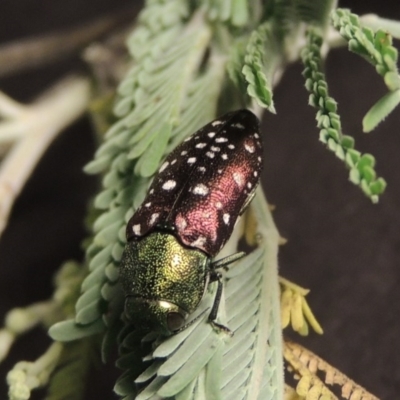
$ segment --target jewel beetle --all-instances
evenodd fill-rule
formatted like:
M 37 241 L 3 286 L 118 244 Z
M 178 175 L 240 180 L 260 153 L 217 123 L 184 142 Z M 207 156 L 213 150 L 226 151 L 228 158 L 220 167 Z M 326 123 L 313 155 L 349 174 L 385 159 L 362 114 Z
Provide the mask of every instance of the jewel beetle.
M 222 291 L 221 275 L 218 271 L 245 254 L 237 253 L 218 261 L 212 261 L 230 237 L 236 222 L 251 200 L 258 184 L 262 167 L 262 144 L 259 131 L 259 121 L 253 113 L 247 110 L 239 110 L 227 114 L 209 123 L 186 139 L 169 154 L 155 176 L 143 202 L 128 222 L 126 231 L 127 243 L 121 260 L 120 279 L 125 296 L 125 314 L 128 320 L 140 327 L 168 335 L 181 331 L 188 325 L 188 318 L 197 308 L 210 282 L 218 282 L 215 298 L 209 317 L 211 324 L 224 328 L 215 322 Z

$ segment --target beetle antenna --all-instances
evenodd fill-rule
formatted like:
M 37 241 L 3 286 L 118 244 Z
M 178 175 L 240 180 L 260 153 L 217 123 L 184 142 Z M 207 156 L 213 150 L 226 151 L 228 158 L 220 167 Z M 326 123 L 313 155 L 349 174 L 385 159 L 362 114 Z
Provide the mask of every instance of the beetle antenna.
M 204 310 L 197 316 L 191 320 L 183 326 L 174 332 L 173 334 L 177 334 L 186 329 L 190 326 L 192 325 L 202 317 L 209 309 L 210 308 L 207 308 Z
M 221 268 L 222 268 L 227 271 L 228 270 L 227 265 L 231 264 L 244 257 L 247 254 L 244 252 L 239 252 L 223 258 L 217 261 L 211 263 L 210 268 L 210 269 L 215 270 Z

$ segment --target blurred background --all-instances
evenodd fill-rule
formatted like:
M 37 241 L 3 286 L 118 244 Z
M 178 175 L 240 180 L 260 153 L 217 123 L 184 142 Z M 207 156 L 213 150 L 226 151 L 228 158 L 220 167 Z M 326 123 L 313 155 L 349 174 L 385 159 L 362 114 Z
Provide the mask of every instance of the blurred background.
M 400 398 L 400 115 L 399 108 L 371 134 L 362 134 L 361 121 L 366 112 L 385 92 L 385 87 L 370 65 L 344 49 L 331 51 L 327 60 L 326 70 L 331 93 L 338 101 L 344 132 L 355 137 L 358 149 L 376 156 L 378 173 L 387 180 L 388 186 L 378 205 L 373 205 L 358 188 L 347 181 L 348 171 L 319 141 L 313 109 L 307 105 L 308 96 L 304 88 L 299 63 L 290 67 L 275 92 L 276 116 L 266 115 L 263 122 L 266 165 L 262 183 L 268 199 L 276 207 L 274 214 L 279 231 L 289 242 L 281 248 L 280 261 L 281 275 L 311 290 L 308 300 L 326 333 L 322 336 L 312 334 L 304 339 L 290 335 L 383 400 Z M 96 190 L 96 179 L 82 174 L 82 168 L 91 158 L 95 150 L 95 142 L 88 118 L 82 118 L 57 138 L 39 164 L 13 209 L 9 224 L 0 241 L 0 322 L 9 309 L 46 299 L 52 294 L 52 276 L 65 259 L 82 259 L 80 243 L 85 234 L 83 223 L 87 202 Z M 58 0 L 0 0 L 0 43 L 69 27 L 127 6 L 140 9 L 142 2 L 129 0 L 71 0 L 67 2 Z M 53 65 L 0 80 L 0 89 L 21 102 L 28 102 L 45 88 L 68 72 L 86 68 L 77 56 Z M 18 341 L 7 360 L 0 367 L 0 399 L 7 398 L 3 376 L 19 359 L 33 360 L 43 352 L 49 341 L 41 329 L 36 329 Z M 372 1 L 342 0 L 339 4 L 361 14 L 373 12 L 387 18 L 400 19 L 400 4 L 398 0 Z M 109 366 L 102 370 L 93 372 L 86 399 L 111 399 L 113 382 L 120 372 Z M 39 392 L 33 398 L 43 399 L 43 392 Z

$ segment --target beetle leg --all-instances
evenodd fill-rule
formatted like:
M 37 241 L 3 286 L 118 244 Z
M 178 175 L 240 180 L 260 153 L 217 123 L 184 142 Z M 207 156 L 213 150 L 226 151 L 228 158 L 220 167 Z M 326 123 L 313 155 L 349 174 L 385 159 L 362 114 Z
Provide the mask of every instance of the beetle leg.
M 228 270 L 228 265 L 235 262 L 243 257 L 247 254 L 243 252 L 239 252 L 223 258 L 217 261 L 211 263 L 210 268 L 213 272 L 217 269 L 222 268 L 226 271 Z
M 200 313 L 200 314 L 180 328 L 178 330 L 174 331 L 174 334 L 177 334 L 182 331 L 186 329 L 190 326 L 194 324 L 197 321 L 207 312 L 209 308 L 206 309 Z
M 211 325 L 217 329 L 217 331 L 223 331 L 233 337 L 233 332 L 227 327 L 223 325 L 218 323 L 215 321 L 217 317 L 220 303 L 222 295 L 223 285 L 221 278 L 222 278 L 221 274 L 217 272 L 212 272 L 210 275 L 210 282 L 217 281 L 218 286 L 217 287 L 217 291 L 215 296 L 213 305 L 210 313 L 208 319 Z

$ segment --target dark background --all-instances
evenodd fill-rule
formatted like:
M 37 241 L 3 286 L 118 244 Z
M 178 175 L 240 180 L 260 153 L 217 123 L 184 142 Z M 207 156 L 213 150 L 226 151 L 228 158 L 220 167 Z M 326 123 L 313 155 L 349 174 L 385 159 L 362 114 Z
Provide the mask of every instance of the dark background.
M 266 115 L 263 128 L 266 152 L 264 187 L 269 201 L 277 206 L 274 213 L 279 231 L 289 242 L 281 249 L 280 262 L 282 275 L 311 290 L 308 300 L 326 332 L 322 337 L 312 334 L 300 342 L 382 399 L 400 398 L 400 160 L 400 108 L 396 111 L 370 135 L 362 134 L 361 120 L 370 107 L 385 93 L 385 87 L 371 66 L 356 56 L 342 49 L 331 52 L 327 62 L 327 74 L 332 95 L 338 100 L 344 131 L 356 138 L 357 148 L 376 155 L 378 173 L 388 181 L 388 188 L 378 205 L 372 205 L 359 189 L 347 181 L 348 173 L 340 162 L 319 143 L 314 118 L 314 110 L 307 106 L 307 94 L 303 86 L 300 64 L 290 67 L 275 92 L 276 116 Z M 85 233 L 82 224 L 88 197 L 95 191 L 96 180 L 82 174 L 82 167 L 93 156 L 94 144 L 88 119 L 82 119 L 58 137 L 38 166 L 14 207 L 9 224 L 0 241 L 0 319 L 10 308 L 49 298 L 52 292 L 51 276 L 65 259 L 81 258 L 80 242 Z M 56 0 L 0 0 L 0 43 L 69 26 L 133 3 L 127 0 L 71 0 L 67 2 Z M 74 68 L 81 68 L 80 60 L 76 57 L 67 61 L 0 81 L 0 89 L 21 101 L 28 101 L 53 81 Z M 8 359 L 0 368 L 1 377 L 19 359 L 33 360 L 41 354 L 47 344 L 47 339 L 41 330 L 37 329 L 19 340 Z M 400 19 L 400 4 L 398 0 L 364 1 L 349 0 L 339 3 L 360 14 L 374 12 L 384 17 Z M 110 367 L 106 372 L 95 373 L 87 398 L 112 399 L 111 391 L 116 372 Z M 6 388 L 0 379 L 0 399 L 6 398 Z

